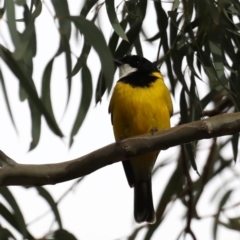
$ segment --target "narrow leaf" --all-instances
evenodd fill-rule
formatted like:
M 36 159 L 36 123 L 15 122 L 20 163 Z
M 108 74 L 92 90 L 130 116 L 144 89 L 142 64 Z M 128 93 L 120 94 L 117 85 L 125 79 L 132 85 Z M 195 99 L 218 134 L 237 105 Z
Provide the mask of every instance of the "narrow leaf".
M 92 84 L 92 79 L 91 74 L 87 66 L 85 64 L 82 69 L 82 74 L 81 78 L 82 86 L 81 92 L 82 92 L 81 98 L 79 106 L 78 113 L 73 126 L 70 137 L 70 147 L 72 146 L 74 139 L 74 137 L 77 133 L 83 122 L 85 118 L 91 103 L 93 87 Z
M 53 238 L 49 239 L 49 238 L 46 239 L 50 240 L 77 240 L 77 238 L 71 233 L 66 230 L 62 229 L 60 229 L 56 231 L 53 234 Z
M 108 93 L 110 92 L 113 80 L 114 72 L 114 66 L 112 57 L 110 52 L 105 41 L 104 37 L 102 33 L 92 22 L 87 20 L 83 17 L 81 16 L 77 16 L 79 17 L 69 17 L 70 20 L 73 21 L 76 26 L 79 30 L 85 37 L 88 42 L 94 47 L 98 54 L 101 62 L 103 75 L 106 80 L 106 82 Z
M 81 10 L 80 15 L 84 17 L 88 16 L 87 15 L 95 4 L 99 1 L 97 0 L 85 0 L 85 4 L 84 2 L 83 7 Z
M 181 122 L 182 124 L 185 123 L 189 122 L 188 115 L 188 108 L 186 99 L 185 94 L 185 92 L 183 88 L 182 89 L 180 97 L 180 106 Z
M 7 187 L 1 187 L 0 189 L 0 193 L 5 199 L 11 207 L 14 213 L 13 215 L 15 219 L 16 223 L 17 224 L 19 228 L 18 229 L 21 233 L 22 235 L 26 237 L 27 235 L 27 231 L 25 221 L 23 217 L 22 213 L 14 197 L 10 191 Z
M 51 208 L 55 216 L 55 218 L 58 224 L 60 229 L 62 229 L 62 224 L 61 219 L 57 206 L 56 202 L 54 200 L 51 195 L 45 188 L 41 187 L 36 187 L 36 189 L 38 192 L 40 196 L 44 198 Z
M 236 163 L 238 152 L 239 135 L 239 133 L 235 133 L 232 138 L 231 140 L 232 144 L 234 159 L 235 163 Z
M 35 9 L 32 14 L 33 19 L 34 18 L 37 18 L 39 15 L 40 17 L 40 15 L 42 11 L 42 2 L 39 0 L 34 0 L 33 3 L 35 5 Z
M 56 14 L 56 18 L 58 19 L 60 28 L 60 33 L 64 35 L 68 40 L 70 39 L 71 31 L 71 25 L 70 21 L 65 17 L 67 17 L 71 14 L 69 12 L 68 1 L 66 0 L 61 0 L 61 4 L 60 5 L 58 0 L 51 0 L 52 3 Z
M 123 57 L 129 50 L 132 46 L 132 45 L 138 36 L 142 28 L 142 24 L 146 14 L 147 2 L 147 0 L 141 0 L 137 6 L 137 10 L 136 15 L 138 15 L 139 16 L 131 26 L 131 27 L 127 33 L 128 34 L 126 34 L 129 41 L 130 42 L 122 41 L 121 42 L 114 55 L 114 58 L 119 59 Z
M 189 160 L 190 160 L 191 165 L 198 175 L 200 176 L 200 174 L 199 174 L 195 160 L 195 156 L 193 148 L 192 143 L 186 143 L 188 144 L 184 144 L 185 149 Z
M 3 240 L 7 240 L 12 239 L 16 240 L 16 239 L 13 235 L 8 229 L 4 228 L 3 229 L 0 225 L 0 239 Z
M 44 106 L 41 100 L 40 100 L 38 96 L 35 88 L 32 84 L 32 79 L 28 79 L 28 76 L 25 75 L 22 70 L 14 59 L 12 58 L 11 53 L 1 46 L 0 47 L 0 55 L 10 69 L 19 80 L 26 91 L 28 95 L 34 103 L 35 105 L 44 116 L 49 126 L 55 134 L 61 137 L 63 136 L 63 135 L 56 122 L 54 118 L 49 114 L 47 110 Z
M 118 20 L 117 17 L 115 10 L 114 3 L 116 1 L 112 0 L 106 0 L 105 2 L 107 14 L 108 14 L 108 17 L 114 30 L 120 37 L 126 41 L 128 41 L 128 39 Z
M 80 57 L 78 58 L 76 63 L 71 73 L 71 75 L 72 77 L 76 75 L 81 69 L 82 67 L 86 62 L 86 61 L 91 49 L 91 45 L 86 41 L 84 41 L 84 43 Z
M 43 103 L 51 116 L 53 117 L 54 116 L 51 99 L 51 92 L 50 83 L 54 59 L 55 58 L 51 59 L 45 68 L 42 79 L 42 89 L 41 98 L 43 102 Z
M 1 82 L 4 97 L 7 107 L 8 112 L 13 125 L 16 132 L 18 134 L 17 128 L 13 117 L 12 112 L 9 101 L 6 88 L 5 85 L 5 84 L 4 80 L 3 75 L 0 67 L 0 84 Z
M 33 103 L 31 99 L 28 99 L 29 107 L 31 115 L 32 127 L 31 132 L 32 140 L 30 144 L 29 151 L 33 150 L 38 144 L 40 139 L 41 129 L 41 114 L 38 109 L 36 105 Z
M 8 26 L 12 41 L 15 47 L 15 50 L 18 50 L 20 46 L 20 43 L 19 34 L 17 30 L 15 19 L 15 12 L 14 1 L 12 0 L 6 0 L 8 1 L 4 1 L 5 5 L 5 7 L 7 14 L 7 20 Z
M 219 220 L 219 218 L 221 211 L 222 208 L 228 200 L 231 195 L 232 191 L 233 190 L 228 190 L 223 196 L 218 206 L 218 213 L 215 218 L 213 228 L 213 236 L 214 240 L 218 239 L 217 238 L 217 231 Z

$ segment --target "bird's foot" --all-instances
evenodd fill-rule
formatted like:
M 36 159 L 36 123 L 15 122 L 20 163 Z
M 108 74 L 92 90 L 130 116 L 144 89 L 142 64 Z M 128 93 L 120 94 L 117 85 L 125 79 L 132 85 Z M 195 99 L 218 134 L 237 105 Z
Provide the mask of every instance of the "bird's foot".
M 150 130 L 151 135 L 155 135 L 153 134 L 159 130 L 155 127 Z

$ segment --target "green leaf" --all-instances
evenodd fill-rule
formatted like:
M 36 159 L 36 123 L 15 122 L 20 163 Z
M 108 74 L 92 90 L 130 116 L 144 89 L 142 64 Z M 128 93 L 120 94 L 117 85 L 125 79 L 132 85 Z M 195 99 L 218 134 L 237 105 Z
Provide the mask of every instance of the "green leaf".
M 11 207 L 13 211 L 14 222 L 15 221 L 16 221 L 17 227 L 16 229 L 21 232 L 21 233 L 25 238 L 27 235 L 27 231 L 25 221 L 23 217 L 22 213 L 14 197 L 10 191 L 7 187 L 1 187 L 0 189 L 0 193 L 2 196 L 7 202 Z M 13 223 L 14 223 L 12 218 L 8 213 L 8 218 Z M 6 214 L 7 214 L 7 213 L 5 210 Z M 16 228 L 16 225 L 15 226 Z
M 182 89 L 180 97 L 180 107 L 181 121 L 182 125 L 183 123 L 187 123 L 189 122 L 188 115 L 188 108 L 186 99 L 185 94 L 185 92 L 183 88 Z
M 64 113 L 66 110 L 70 99 L 71 91 L 72 81 L 72 77 L 71 73 L 72 67 L 71 52 L 70 45 L 67 38 L 63 35 L 61 37 L 61 41 L 62 49 L 64 50 L 65 54 L 65 58 L 67 74 L 68 92 L 67 96 L 67 100 Z
M 1 20 L 5 12 L 5 7 L 1 8 L 0 9 L 0 18 Z
M 87 15 L 95 4 L 99 1 L 97 0 L 85 0 L 85 4 L 84 2 L 83 7 L 81 10 L 80 15 L 84 17 L 88 16 Z
M 65 17 L 67 17 L 71 14 L 69 12 L 68 1 L 66 0 L 61 0 L 61 4 L 59 4 L 59 0 L 51 0 L 52 3 L 56 14 L 56 16 L 55 16 L 58 20 L 60 28 L 60 32 L 61 36 L 63 34 L 69 41 L 71 34 L 71 25 L 70 21 Z
M 163 220 L 165 216 L 166 211 L 167 207 L 169 211 L 170 208 L 169 203 L 175 198 L 181 194 L 182 194 L 184 182 L 184 178 L 182 166 L 183 164 L 181 159 L 178 159 L 177 162 L 178 163 L 176 168 L 175 169 L 167 182 L 166 187 L 165 187 L 161 196 L 158 202 L 156 211 L 157 219 L 155 224 L 151 225 L 152 226 L 147 229 L 147 232 L 144 238 L 142 239 L 147 240 L 153 239 L 152 238 L 152 236 L 159 227 Z
M 95 93 L 95 103 L 101 102 L 101 99 L 106 90 L 106 86 L 105 82 L 102 77 L 102 73 L 100 72 L 97 83 L 97 87 Z M 111 36 L 109 41 L 108 46 L 112 54 L 114 55 L 114 53 L 118 44 L 119 37 L 120 36 L 115 33 L 117 32 L 113 32 L 112 36 Z M 124 31 L 128 23 L 128 19 L 123 19 L 121 23 L 120 23 Z
M 13 58 L 11 55 L 11 53 L 1 46 L 0 47 L 0 55 L 10 69 L 19 80 L 30 98 L 38 109 L 44 116 L 49 126 L 55 134 L 61 137 L 63 136 L 63 135 L 56 122 L 54 118 L 52 118 L 52 117 L 44 106 L 42 102 L 39 98 L 36 91 L 35 86 L 32 85 L 32 79 L 29 79 L 29 77 L 25 75 L 21 68 L 20 68 L 18 64 Z
M 180 1 L 178 0 L 174 0 L 172 7 L 172 11 L 174 11 L 179 7 Z
M 14 228 L 21 233 L 21 232 L 14 216 L 1 202 L 0 205 L 0 211 L 1 217 L 2 217 Z M 1 236 L 1 231 L 0 234 Z
M 51 116 L 53 117 L 54 116 L 51 99 L 51 92 L 50 83 L 54 59 L 55 58 L 51 59 L 45 68 L 42 79 L 42 89 L 41 98 L 43 102 L 43 103 Z
M 114 0 L 106 0 L 105 2 L 107 14 L 108 14 L 108 17 L 114 30 L 123 40 L 128 41 L 128 39 L 118 20 L 117 17 L 115 10 L 114 4 Z
M 28 99 L 29 107 L 31 115 L 32 127 L 31 132 L 32 140 L 30 144 L 29 151 L 33 150 L 38 144 L 40 139 L 41 129 L 41 114 L 38 109 L 36 105 L 35 105 L 31 99 Z
M 15 51 L 13 54 L 14 59 L 17 60 L 23 59 L 25 56 L 25 54 L 31 54 L 31 55 L 33 58 L 36 54 L 36 40 L 35 25 L 34 23 L 35 19 L 33 18 L 27 5 L 24 5 L 24 16 L 23 20 L 25 24 L 25 31 L 24 29 L 23 33 L 19 34 L 20 41 L 19 44 L 19 48 L 15 50 Z
M 17 128 L 13 117 L 12 112 L 8 98 L 7 91 L 6 89 L 4 80 L 3 75 L 0 67 L 0 82 L 2 86 L 3 93 L 7 108 L 9 115 L 15 130 L 18 135 L 18 133 Z
M 98 77 L 97 86 L 95 94 L 95 103 L 98 104 L 96 103 L 101 102 L 102 97 L 104 93 L 106 90 L 106 84 L 103 78 L 102 73 L 101 71 Z
M 115 32 L 113 32 L 112 36 L 111 36 L 109 41 L 108 46 L 113 55 L 114 55 L 114 53 L 118 44 L 119 39 L 119 35 Z M 127 26 L 128 22 L 128 19 L 126 18 L 122 20 L 120 24 L 123 30 L 125 30 Z
M 185 151 L 187 154 L 188 158 L 190 161 L 191 165 L 198 175 L 200 176 L 200 174 L 199 174 L 195 160 L 195 156 L 192 143 L 186 143 L 188 144 L 184 144 L 184 147 L 186 151 Z
M 134 45 L 134 46 L 136 50 L 136 52 L 138 56 L 142 56 L 143 58 L 143 52 L 140 40 L 139 35 L 138 38 L 135 40 Z
M 178 79 L 181 83 L 183 87 L 184 91 L 190 95 L 190 93 L 187 85 L 185 81 L 185 79 L 183 75 L 182 70 L 183 55 L 181 55 L 179 51 L 176 50 L 172 52 L 172 56 L 173 66 L 172 66 L 176 75 Z
M 78 113 L 73 126 L 70 137 L 70 148 L 72 145 L 74 140 L 74 136 L 76 135 L 83 122 L 85 118 L 87 113 L 90 106 L 91 101 L 93 92 L 92 79 L 91 74 L 87 65 L 86 65 L 82 67 L 82 76 L 81 78 L 82 86 L 81 90 L 82 94 L 79 106 Z
M 130 42 L 122 41 L 121 42 L 114 55 L 114 58 L 119 59 L 121 58 L 129 51 L 140 32 L 142 27 L 142 24 L 146 14 L 147 4 L 148 3 L 147 0 L 143 0 L 139 2 L 136 7 L 136 15 L 139 16 L 131 26 L 131 27 L 127 33 L 128 34 L 126 34 L 129 41 Z
M 114 66 L 112 57 L 110 52 L 105 41 L 104 37 L 102 33 L 92 22 L 87 20 L 83 17 L 81 16 L 77 16 L 79 17 L 69 17 L 70 20 L 73 21 L 79 31 L 83 34 L 86 39 L 94 48 L 98 54 L 101 62 L 103 75 L 106 80 L 106 84 L 108 92 L 109 93 L 111 89 L 113 80 L 114 72 Z
M 216 216 L 214 220 L 213 231 L 213 236 L 214 240 L 218 239 L 217 238 L 217 230 L 219 221 L 219 217 L 221 212 L 222 207 L 223 207 L 230 197 L 232 192 L 234 191 L 232 190 L 228 190 L 223 196 L 218 206 L 218 214 Z
M 55 218 L 58 224 L 60 229 L 62 229 L 62 223 L 61 219 L 57 206 L 56 202 L 54 200 L 51 195 L 45 188 L 41 187 L 35 187 L 38 192 L 40 196 L 44 198 L 51 208 L 51 209 L 55 216 Z
M 154 5 L 156 13 L 157 19 L 157 25 L 159 30 L 160 31 L 156 34 L 160 36 L 158 37 L 161 38 L 164 36 L 162 35 L 167 35 L 166 33 L 167 29 L 166 31 L 168 24 L 168 18 L 166 13 L 162 6 L 161 1 L 154 1 Z M 149 41 L 151 40 L 149 39 L 148 39 Z
M 205 97 L 201 99 L 201 103 L 202 109 L 206 109 L 205 108 L 213 99 L 215 99 L 215 97 L 219 95 L 219 91 L 215 90 L 217 89 L 212 89 Z
M 191 46 L 188 46 L 188 49 L 186 57 L 188 65 L 188 66 L 191 70 L 194 75 L 199 79 L 201 80 L 201 79 L 197 73 L 194 67 L 194 52 Z
M 239 135 L 239 133 L 236 133 L 234 134 L 233 135 L 233 136 L 231 140 L 232 144 L 234 159 L 234 160 L 236 164 L 238 152 Z
M 20 43 L 19 34 L 17 30 L 15 19 L 15 12 L 14 1 L 12 0 L 6 0 L 8 1 L 4 1 L 6 11 L 7 15 L 7 20 L 8 26 L 12 41 L 15 47 L 15 51 L 19 49 L 20 47 Z
M 78 58 L 76 63 L 71 73 L 71 75 L 72 77 L 76 75 L 81 69 L 86 62 L 86 61 L 91 49 L 91 45 L 86 41 L 84 41 L 84 43 L 80 57 Z
M 219 81 L 220 81 L 223 86 L 225 86 L 229 83 L 228 82 L 225 76 L 223 62 L 222 51 L 221 47 L 219 43 L 216 43 L 212 41 L 209 41 L 209 45 L 211 50 L 211 52 L 213 56 L 215 68 L 217 74 L 218 80 Z
M 15 239 L 16 240 L 16 239 L 13 235 L 8 229 L 4 228 L 1 227 L 1 224 L 0 227 L 0 239 L 3 240 Z
M 71 233 L 66 230 L 62 229 L 58 229 L 60 230 L 56 230 L 53 234 L 53 237 L 47 238 L 47 240 L 77 240 L 77 238 Z
M 34 7 L 35 5 L 35 10 L 33 11 L 32 16 L 33 18 L 37 18 L 39 15 L 40 17 L 40 15 L 42 11 L 42 4 L 41 0 L 34 0 L 33 2 L 32 0 Z

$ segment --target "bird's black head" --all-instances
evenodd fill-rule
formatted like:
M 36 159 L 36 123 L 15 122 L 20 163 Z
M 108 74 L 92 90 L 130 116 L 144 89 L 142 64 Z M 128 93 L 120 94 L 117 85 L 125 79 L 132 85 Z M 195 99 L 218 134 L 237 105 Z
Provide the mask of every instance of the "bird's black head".
M 126 55 L 126 56 L 119 60 L 114 60 L 115 64 L 119 67 L 119 75 L 120 81 L 127 83 L 133 86 L 134 87 L 149 87 L 150 83 L 154 82 L 156 79 L 156 77 L 150 75 L 154 72 L 159 72 L 158 68 L 151 62 L 145 58 L 135 55 Z

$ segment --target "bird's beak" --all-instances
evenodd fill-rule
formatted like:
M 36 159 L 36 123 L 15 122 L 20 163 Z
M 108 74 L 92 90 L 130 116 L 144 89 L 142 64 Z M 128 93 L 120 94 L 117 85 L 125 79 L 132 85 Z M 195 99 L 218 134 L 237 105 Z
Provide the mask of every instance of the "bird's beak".
M 118 67 L 122 65 L 123 63 L 119 60 L 115 59 L 113 60 L 116 66 Z

